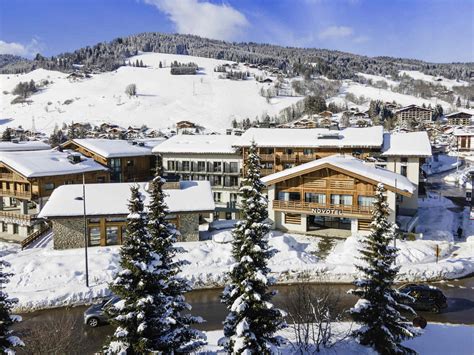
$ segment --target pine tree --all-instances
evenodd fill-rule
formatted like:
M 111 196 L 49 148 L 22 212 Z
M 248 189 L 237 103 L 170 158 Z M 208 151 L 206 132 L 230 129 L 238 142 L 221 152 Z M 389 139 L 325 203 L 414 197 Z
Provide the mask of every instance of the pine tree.
M 7 127 L 3 132 L 2 135 L 2 141 L 11 141 L 12 137 L 11 133 L 11 129 Z
M 10 328 L 15 323 L 21 321 L 21 317 L 19 316 L 11 315 L 11 311 L 17 300 L 9 298 L 7 294 L 3 289 L 4 285 L 8 283 L 9 279 L 12 275 L 11 273 L 7 273 L 2 269 L 11 265 L 5 261 L 0 259 L 0 354 L 14 354 L 14 347 L 24 346 L 24 343 L 16 336 L 15 336 Z
M 226 351 L 233 354 L 270 354 L 272 345 L 277 346 L 283 344 L 283 339 L 273 334 L 286 326 L 283 318 L 284 314 L 270 302 L 275 293 L 267 289 L 276 281 L 268 276 L 269 272 L 267 261 L 275 252 L 269 248 L 266 236 L 270 228 L 265 221 L 268 215 L 267 208 L 267 201 L 262 192 L 265 187 L 260 179 L 260 161 L 256 151 L 256 146 L 253 141 L 247 160 L 247 175 L 240 190 L 243 199 L 241 209 L 243 217 L 233 232 L 232 253 L 236 263 L 229 274 L 230 283 L 225 289 L 222 296 L 222 302 L 226 304 L 229 312 L 224 323 L 224 338 L 220 339 L 220 344 L 225 347 Z
M 191 352 L 206 344 L 204 335 L 190 326 L 204 321 L 200 317 L 180 314 L 184 311 L 188 311 L 191 307 L 185 302 L 184 294 L 192 289 L 189 283 L 184 279 L 178 276 L 180 269 L 184 262 L 174 260 L 176 254 L 182 250 L 173 246 L 177 239 L 177 232 L 174 227 L 166 222 L 167 208 L 164 198 L 163 186 L 164 182 L 158 174 L 150 184 L 149 225 L 149 230 L 151 237 L 151 247 L 162 262 L 156 267 L 156 276 L 153 286 L 154 290 L 153 301 L 154 312 L 153 338 L 153 349 L 166 354 Z
M 154 297 L 157 292 L 157 273 L 163 261 L 151 246 L 151 236 L 147 230 L 148 216 L 144 211 L 143 196 L 139 191 L 138 186 L 131 186 L 131 198 L 129 202 L 129 214 L 127 218 L 127 235 L 120 251 L 121 258 L 120 262 L 121 270 L 110 285 L 111 291 L 121 299 L 114 306 L 107 310 L 116 329 L 104 349 L 105 354 L 141 354 L 148 353 L 154 350 L 155 328 L 160 321 L 157 317 Z
M 74 122 L 72 122 L 70 126 L 68 128 L 67 136 L 69 140 L 71 140 L 77 138 L 77 131 L 75 127 Z
M 399 312 L 404 311 L 415 314 L 411 307 L 398 303 L 411 297 L 399 292 L 392 287 L 399 268 L 395 264 L 397 249 L 389 245 L 395 236 L 395 225 L 388 220 L 389 211 L 388 204 L 384 199 L 384 189 L 383 184 L 378 184 L 376 192 L 376 199 L 374 205 L 373 220 L 371 224 L 371 233 L 363 241 L 363 247 L 360 251 L 363 264 L 356 266 L 363 276 L 354 283 L 357 289 L 348 291 L 360 298 L 356 305 L 349 311 L 356 322 L 363 326 L 352 334 L 362 343 L 372 347 L 381 354 L 413 354 L 417 352 L 402 345 L 401 342 L 417 335 L 415 330 Z
M 456 107 L 461 107 L 462 104 L 461 103 L 460 96 L 458 96 L 456 102 Z

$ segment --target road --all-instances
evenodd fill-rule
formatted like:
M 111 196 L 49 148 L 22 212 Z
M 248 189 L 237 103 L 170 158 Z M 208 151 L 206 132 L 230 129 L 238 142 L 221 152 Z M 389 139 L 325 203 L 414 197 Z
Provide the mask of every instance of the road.
M 99 350 L 108 335 L 112 333 L 113 329 L 109 324 L 93 329 L 83 325 L 83 313 L 87 306 L 68 308 L 61 308 L 39 311 L 22 315 L 24 321 L 17 326 L 17 330 L 25 332 L 29 328 L 58 328 L 58 339 L 64 327 L 72 327 L 74 336 L 74 341 L 81 350 L 76 353 L 91 354 Z M 434 286 L 439 287 L 448 298 L 448 308 L 440 314 L 434 314 L 423 312 L 418 313 L 431 322 L 474 324 L 474 276 L 460 280 L 433 283 Z M 210 290 L 197 290 L 187 294 L 186 298 L 193 308 L 192 313 L 203 317 L 207 322 L 197 328 L 204 330 L 222 329 L 222 323 L 227 313 L 225 307 L 220 303 L 219 298 L 222 291 L 218 289 Z M 330 291 L 339 311 L 347 310 L 356 303 L 357 298 L 346 293 L 352 285 L 318 285 L 314 284 L 310 286 L 314 293 Z M 299 290 L 296 285 L 280 285 L 275 287 L 279 294 L 274 298 L 274 303 L 284 310 L 289 301 L 294 300 Z M 23 341 L 28 342 L 28 335 L 24 334 Z M 18 351 L 19 354 L 27 352 Z

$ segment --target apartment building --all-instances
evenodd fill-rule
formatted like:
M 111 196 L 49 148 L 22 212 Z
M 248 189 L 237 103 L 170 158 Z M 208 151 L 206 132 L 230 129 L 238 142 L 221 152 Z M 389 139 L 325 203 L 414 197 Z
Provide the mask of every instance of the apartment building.
M 175 135 L 154 148 L 152 152 L 160 157 L 163 172 L 163 176 L 169 180 L 194 180 L 201 181 L 205 180 L 210 182 L 216 208 L 212 219 L 236 219 L 240 217 L 238 205 L 239 201 L 238 193 L 240 182 L 242 163 L 242 158 L 238 148 L 233 147 L 234 142 L 240 137 L 232 135 Z
M 444 116 L 446 119 L 448 124 L 454 126 L 470 126 L 472 123 L 472 114 L 471 114 L 464 112 L 455 112 Z
M 433 109 L 421 107 L 413 104 L 408 106 L 401 108 L 395 111 L 395 115 L 396 119 L 400 126 L 405 127 L 411 127 L 417 123 L 428 123 L 432 121 Z
M 0 152 L 0 234 L 5 238 L 21 241 L 34 231 L 39 229 L 41 222 L 38 218 L 38 214 L 55 188 L 61 185 L 82 183 L 84 178 L 86 183 L 101 183 L 109 181 L 108 169 L 92 160 L 72 151 L 41 150 L 37 151 Z M 68 205 L 62 208 L 67 209 Z
M 156 165 L 156 157 L 151 150 L 165 139 L 141 139 L 128 141 L 117 139 L 87 139 L 74 139 L 67 142 L 61 146 L 65 149 L 71 149 L 93 159 L 98 163 L 110 169 L 110 182 L 134 182 L 147 181 L 153 177 Z

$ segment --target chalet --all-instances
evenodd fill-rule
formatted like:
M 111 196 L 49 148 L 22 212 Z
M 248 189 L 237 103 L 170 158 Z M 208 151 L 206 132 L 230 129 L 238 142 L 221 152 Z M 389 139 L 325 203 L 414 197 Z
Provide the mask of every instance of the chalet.
M 471 114 L 464 112 L 455 112 L 444 116 L 447 120 L 447 124 L 454 126 L 469 126 L 473 123 L 472 120 L 472 114 Z
M 467 152 L 474 151 L 474 126 L 469 126 L 471 127 L 464 127 L 461 129 L 455 129 L 452 134 L 456 137 L 457 147 L 458 151 L 462 152 L 463 151 Z
M 242 161 L 239 150 L 231 145 L 240 137 L 233 135 L 176 135 L 153 148 L 153 153 L 157 155 L 161 161 L 164 178 L 183 181 L 190 180 L 202 181 L 206 180 L 210 182 L 216 207 L 213 219 L 238 219 L 240 215 L 237 206 L 239 202 L 238 192 L 240 184 Z
M 318 114 L 318 115 L 323 117 L 326 118 L 330 118 L 328 119 L 332 118 L 333 114 L 331 111 L 325 110 L 327 111 L 323 111 Z
M 176 126 L 177 130 L 184 129 L 188 129 L 195 128 L 196 126 L 193 122 L 187 121 L 180 121 L 176 123 Z
M 61 146 L 66 149 L 71 149 L 93 159 L 97 162 L 110 169 L 110 178 L 111 182 L 123 182 L 146 181 L 153 176 L 156 165 L 156 161 L 155 157 L 152 153 L 152 149 L 163 141 L 163 139 L 153 139 L 128 141 L 124 140 L 94 139 L 72 139 Z
M 388 170 L 376 167 L 366 162 L 350 156 L 333 155 L 266 176 L 261 180 L 268 186 L 269 216 L 274 228 L 285 231 L 341 237 L 346 237 L 356 233 L 369 231 L 372 218 L 373 204 L 375 200 L 375 190 L 378 183 L 383 183 L 385 188 L 390 211 L 390 220 L 395 223 L 397 214 L 397 195 L 411 197 L 415 191 L 415 187 L 406 177 Z
M 70 185 L 62 186 L 55 190 L 38 217 L 48 219 L 52 225 L 55 249 L 64 249 L 84 247 L 84 213 L 83 204 L 85 199 L 86 209 L 86 226 L 88 246 L 92 247 L 122 244 L 126 236 L 126 224 L 128 212 L 128 201 L 130 197 L 130 187 L 138 185 L 140 191 L 144 196 L 144 205 L 149 204 L 149 183 L 142 183 L 89 184 L 85 185 L 85 194 L 81 185 Z M 199 227 L 200 215 L 213 213 L 215 207 L 212 197 L 209 181 L 184 181 L 176 183 L 167 183 L 163 186 L 166 191 L 165 202 L 167 204 L 169 213 L 167 217 L 168 221 L 175 225 L 180 234 L 179 241 L 199 241 Z
M 9 239 L 23 240 L 40 227 L 41 221 L 37 219 L 37 215 L 55 188 L 62 185 L 83 183 L 83 178 L 86 183 L 101 183 L 109 181 L 109 174 L 106 168 L 92 160 L 74 152 L 66 151 L 61 152 L 56 150 L 41 151 L 34 151 L 0 152 L 0 224 L 2 236 Z M 62 207 L 67 209 L 67 205 Z
M 401 108 L 395 111 L 395 116 L 397 121 L 401 126 L 405 127 L 409 127 L 415 123 L 430 123 L 432 120 L 433 109 L 421 107 L 413 104 L 408 106 Z

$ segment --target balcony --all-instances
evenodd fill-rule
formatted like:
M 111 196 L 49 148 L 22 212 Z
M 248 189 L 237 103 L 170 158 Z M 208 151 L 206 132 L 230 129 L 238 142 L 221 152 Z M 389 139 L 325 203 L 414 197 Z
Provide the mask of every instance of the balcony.
M 372 215 L 373 208 L 369 206 L 338 205 L 322 204 L 298 201 L 292 201 L 274 200 L 272 204 L 272 209 L 282 211 L 310 214 L 331 216 L 338 217 L 359 217 L 366 218 Z
M 297 154 L 281 154 L 283 155 L 279 155 L 279 157 L 280 161 L 284 162 L 288 162 L 295 163 L 297 160 Z
M 261 177 L 269 175 L 274 173 L 274 170 L 272 169 L 261 169 L 260 171 L 260 175 L 263 176 Z
M 298 160 L 300 163 L 304 163 L 309 162 L 315 160 L 317 160 L 319 157 L 315 154 L 308 154 L 306 155 L 300 155 L 298 156 Z
M 23 199 L 32 199 L 32 195 L 31 191 L 20 191 L 14 190 L 0 189 L 0 198 L 1 196 L 6 197 L 13 197 Z
M 275 155 L 273 154 L 260 154 L 259 156 L 261 161 L 269 161 L 273 162 L 275 158 Z

